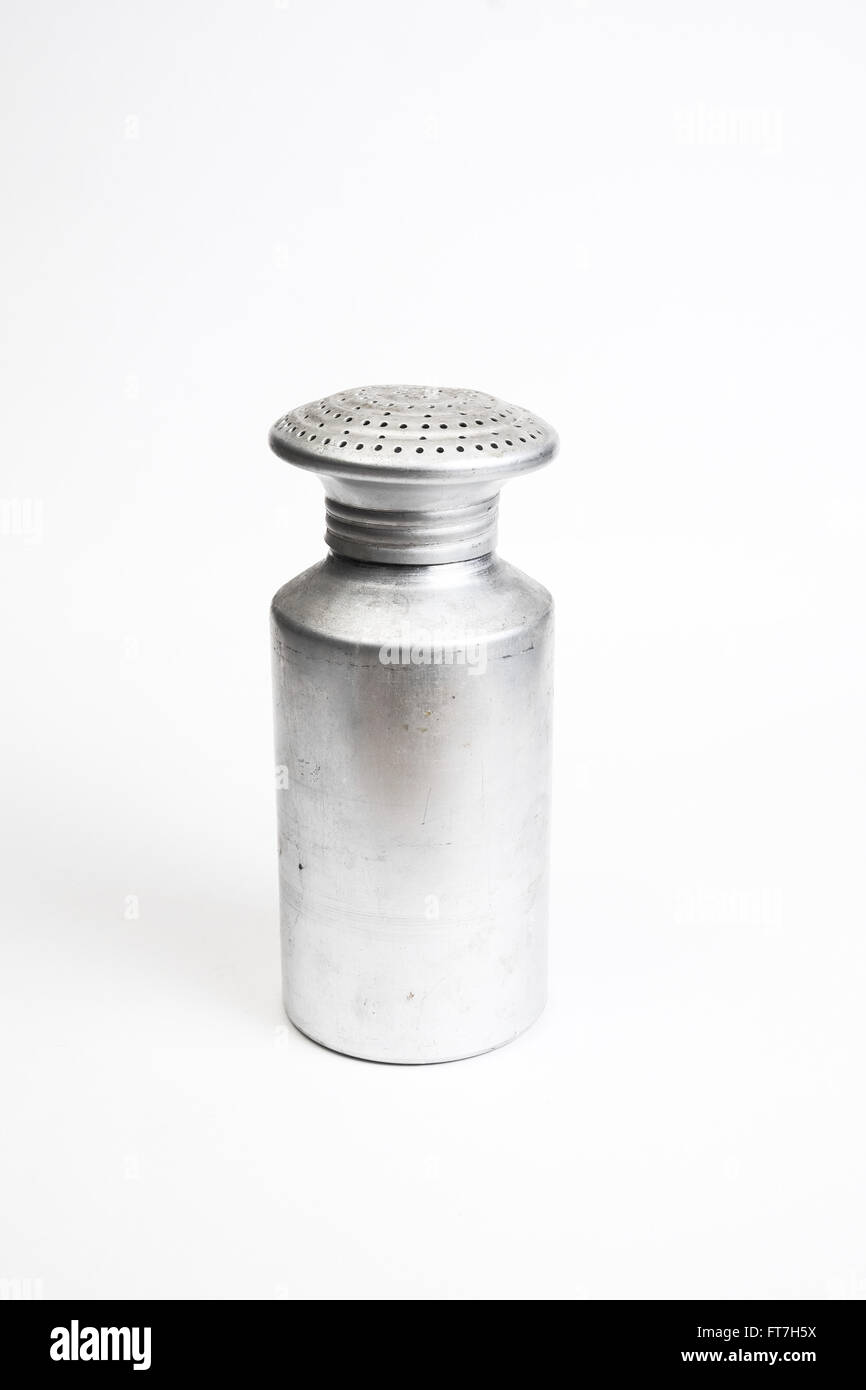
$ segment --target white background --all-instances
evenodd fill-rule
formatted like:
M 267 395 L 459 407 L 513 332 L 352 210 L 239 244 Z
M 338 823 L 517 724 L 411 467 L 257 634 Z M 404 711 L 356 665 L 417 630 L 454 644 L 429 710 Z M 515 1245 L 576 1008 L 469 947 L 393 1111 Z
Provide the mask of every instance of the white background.
M 4 6 L 2 286 L 3 903 L 0 1289 L 51 1296 L 306 1298 L 862 1297 L 866 1292 L 864 1173 L 864 485 L 866 12 L 859 3 L 752 0 L 440 0 L 434 5 L 279 0 L 27 5 Z M 538 411 L 561 432 L 557 463 L 503 493 L 501 553 L 549 585 L 559 602 L 551 1003 L 542 1021 L 514 1046 L 474 1061 L 424 1069 L 356 1063 L 316 1047 L 287 1027 L 280 1007 L 267 609 L 272 591 L 323 553 L 323 490 L 267 452 L 266 429 L 283 410 L 343 387 L 392 380 L 478 387 Z

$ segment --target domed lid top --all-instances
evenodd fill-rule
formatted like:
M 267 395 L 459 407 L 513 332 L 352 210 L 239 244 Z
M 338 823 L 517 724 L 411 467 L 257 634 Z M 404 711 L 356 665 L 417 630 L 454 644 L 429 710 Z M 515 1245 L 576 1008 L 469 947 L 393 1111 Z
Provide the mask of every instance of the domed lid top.
M 553 429 L 537 416 L 480 391 L 456 388 L 390 385 L 353 388 L 304 405 L 283 416 L 270 430 L 270 445 L 276 453 L 294 464 L 333 477 L 386 482 L 477 483 L 502 481 L 545 464 L 555 453 L 559 442 Z

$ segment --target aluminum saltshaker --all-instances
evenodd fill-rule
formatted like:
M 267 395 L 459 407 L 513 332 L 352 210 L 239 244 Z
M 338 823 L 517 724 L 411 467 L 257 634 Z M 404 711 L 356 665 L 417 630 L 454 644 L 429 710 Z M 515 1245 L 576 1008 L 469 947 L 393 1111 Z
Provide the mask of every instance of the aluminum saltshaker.
M 495 554 L 498 495 L 502 482 L 547 463 L 557 448 L 556 434 L 543 420 L 483 393 L 457 389 L 383 385 L 346 391 L 289 412 L 271 429 L 270 444 L 280 456 L 321 476 L 326 494 L 328 557 L 278 590 L 272 604 L 283 989 L 286 1012 L 297 1028 L 322 1045 L 357 1057 L 397 1063 L 432 1063 L 471 1056 L 506 1044 L 534 1022 L 545 1003 L 552 675 L 552 599 L 546 589 Z

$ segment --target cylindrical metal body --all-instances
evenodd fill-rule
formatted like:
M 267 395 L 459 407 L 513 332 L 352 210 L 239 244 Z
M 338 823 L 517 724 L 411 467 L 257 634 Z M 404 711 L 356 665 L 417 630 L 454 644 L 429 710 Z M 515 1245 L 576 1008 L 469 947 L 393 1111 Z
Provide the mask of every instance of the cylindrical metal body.
M 546 590 L 492 552 L 498 485 L 474 471 L 455 496 L 426 476 L 406 506 L 406 479 L 327 478 L 330 555 L 277 592 L 272 607 L 284 1008 L 295 1025 L 314 1040 L 357 1057 L 400 1063 L 438 1062 L 474 1055 L 507 1043 L 532 1023 L 544 1007 L 546 981 L 552 658 L 552 599 Z M 469 553 L 432 563 L 379 562 L 380 554 L 409 556 Z M 412 418 L 401 388 L 387 388 Z

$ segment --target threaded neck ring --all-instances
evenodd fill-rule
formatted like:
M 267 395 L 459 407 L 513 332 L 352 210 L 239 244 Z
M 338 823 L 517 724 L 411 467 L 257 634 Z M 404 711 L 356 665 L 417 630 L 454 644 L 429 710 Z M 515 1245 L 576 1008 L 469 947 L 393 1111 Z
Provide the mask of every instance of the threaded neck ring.
M 478 558 L 491 552 L 496 546 L 499 493 L 461 506 L 434 510 L 390 510 L 352 505 L 328 496 L 326 500 L 326 542 L 336 554 L 367 562 L 413 565 L 441 564 Z

